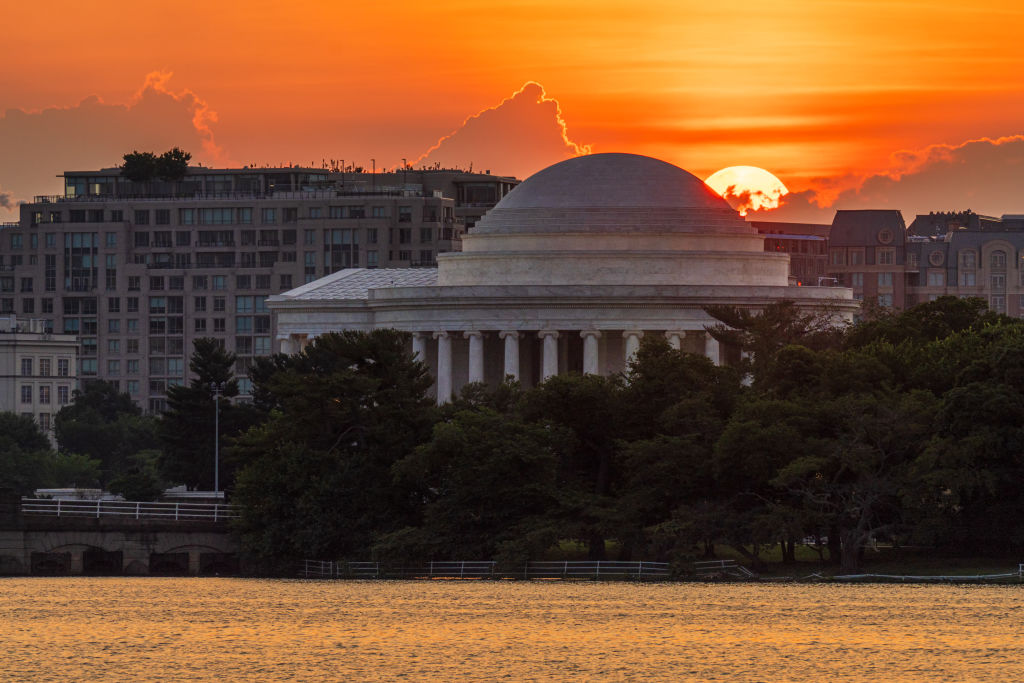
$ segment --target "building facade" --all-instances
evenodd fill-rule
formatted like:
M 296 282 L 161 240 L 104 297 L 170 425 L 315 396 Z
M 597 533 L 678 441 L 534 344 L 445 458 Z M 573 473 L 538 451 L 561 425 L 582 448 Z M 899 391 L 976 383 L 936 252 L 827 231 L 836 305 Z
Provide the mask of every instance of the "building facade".
M 660 335 L 676 348 L 706 355 L 717 363 L 740 359 L 738 350 L 723 348 L 705 329 L 716 322 L 703 308 L 716 303 L 756 310 L 772 302 L 791 300 L 804 310 L 824 313 L 839 321 L 850 320 L 859 306 L 847 288 L 789 285 L 789 254 L 764 250 L 765 238 L 698 178 L 680 168 L 652 158 L 628 154 L 596 154 L 563 161 L 530 177 L 505 197 L 463 237 L 462 251 L 441 254 L 437 269 L 377 271 L 355 269 L 335 274 L 269 299 L 268 306 L 276 312 L 277 332 L 284 351 L 295 352 L 323 332 L 391 328 L 411 332 L 411 350 L 428 365 L 435 377 L 436 399 L 443 404 L 467 382 L 496 383 L 510 375 L 528 387 L 564 371 L 606 375 L 624 370 L 644 336 Z
M 63 407 L 69 404 L 78 381 L 78 339 L 73 335 L 53 334 L 46 332 L 44 321 L 37 319 L 22 319 L 11 316 L 0 316 L 0 412 L 10 412 L 33 418 L 53 442 L 53 416 Z
M 946 295 L 983 298 L 993 311 L 1018 317 L 1024 315 L 1024 217 L 1012 215 L 998 217 L 984 216 L 968 211 L 920 215 L 907 227 L 898 211 L 837 211 L 829 238 L 829 272 L 854 291 L 854 297 L 875 302 L 884 307 L 906 308 Z
M 136 183 L 121 177 L 119 169 L 63 173 L 64 194 L 40 197 L 21 207 L 20 221 L 0 228 L 0 314 L 39 318 L 47 331 L 79 337 L 81 378 L 112 381 L 149 412 L 164 409 L 167 387 L 186 382 L 193 339 L 212 336 L 238 356 L 236 372 L 244 378 L 255 357 L 276 352 L 267 297 L 346 268 L 400 268 L 435 265 L 438 255 L 459 248 L 462 233 L 518 182 L 511 178 L 438 170 L 373 174 L 332 172 L 310 168 L 226 169 L 191 168 L 182 181 Z

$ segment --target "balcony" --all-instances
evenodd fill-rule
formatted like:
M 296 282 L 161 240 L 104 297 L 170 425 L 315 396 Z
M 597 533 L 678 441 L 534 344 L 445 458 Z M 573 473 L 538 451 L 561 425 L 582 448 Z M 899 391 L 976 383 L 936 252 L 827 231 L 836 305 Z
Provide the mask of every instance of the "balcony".
M 236 243 L 233 241 L 196 241 L 193 246 L 200 247 L 235 247 Z

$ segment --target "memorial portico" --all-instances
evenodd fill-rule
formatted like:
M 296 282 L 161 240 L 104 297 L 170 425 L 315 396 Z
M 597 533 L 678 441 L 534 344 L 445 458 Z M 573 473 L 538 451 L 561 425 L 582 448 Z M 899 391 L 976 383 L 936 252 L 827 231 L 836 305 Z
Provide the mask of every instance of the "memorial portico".
M 710 304 L 756 309 L 774 301 L 791 300 L 804 310 L 826 312 L 838 321 L 851 319 L 858 306 L 848 288 L 795 287 L 788 284 L 788 254 L 763 251 L 763 238 L 704 183 L 682 169 L 651 158 L 622 154 L 602 154 L 575 158 L 546 169 L 521 183 L 463 237 L 463 252 L 438 255 L 438 269 L 347 269 L 270 299 L 282 351 L 296 352 L 317 335 L 330 331 L 393 328 L 411 333 L 410 351 L 434 373 L 437 402 L 447 402 L 469 382 L 497 383 L 509 375 L 528 387 L 557 374 L 571 372 L 607 375 L 624 371 L 645 337 L 663 337 L 673 348 L 704 355 L 717 364 L 738 361 L 739 351 L 722 347 L 706 330 L 716 322 L 703 309 Z

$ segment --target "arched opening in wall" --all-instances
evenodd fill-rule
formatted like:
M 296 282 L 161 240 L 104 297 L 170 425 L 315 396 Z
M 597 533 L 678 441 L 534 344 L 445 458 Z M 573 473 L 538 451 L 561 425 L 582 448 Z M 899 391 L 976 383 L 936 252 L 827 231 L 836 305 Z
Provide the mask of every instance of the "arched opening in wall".
M 97 576 L 110 575 L 123 575 L 123 551 L 107 551 L 100 548 L 90 548 L 82 552 L 82 574 L 87 575 Z
M 237 554 L 233 553 L 207 552 L 209 553 L 201 553 L 199 559 L 199 574 L 206 576 L 232 576 L 240 574 L 239 560 Z
M 149 563 L 149 574 L 155 576 L 187 576 L 189 573 L 189 552 L 177 552 L 175 553 L 151 553 Z
M 71 573 L 71 552 L 32 552 L 30 558 L 31 570 L 31 574 L 35 576 L 65 576 Z

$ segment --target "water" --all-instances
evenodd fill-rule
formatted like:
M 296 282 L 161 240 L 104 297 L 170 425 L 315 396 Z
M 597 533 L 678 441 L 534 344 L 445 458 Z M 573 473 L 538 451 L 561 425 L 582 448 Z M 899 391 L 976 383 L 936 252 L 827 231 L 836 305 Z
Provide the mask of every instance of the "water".
M 323 582 L 227 579 L 85 578 L 0 578 L 0 681 L 139 680 L 549 680 L 852 681 L 1013 680 L 1024 676 L 1024 589 L 1016 586 L 812 585 L 744 585 L 524 582 Z

